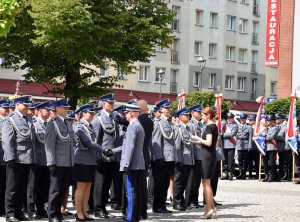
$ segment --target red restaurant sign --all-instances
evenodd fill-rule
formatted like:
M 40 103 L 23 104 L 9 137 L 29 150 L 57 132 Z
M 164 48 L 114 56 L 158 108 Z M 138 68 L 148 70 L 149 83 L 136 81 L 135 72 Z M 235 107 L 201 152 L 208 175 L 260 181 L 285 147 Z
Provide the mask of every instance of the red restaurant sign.
M 266 66 L 272 67 L 273 66 L 278 66 L 279 60 L 278 55 L 279 57 L 278 49 L 279 51 L 279 25 L 280 5 L 280 0 L 268 0 L 267 16 L 266 27 Z

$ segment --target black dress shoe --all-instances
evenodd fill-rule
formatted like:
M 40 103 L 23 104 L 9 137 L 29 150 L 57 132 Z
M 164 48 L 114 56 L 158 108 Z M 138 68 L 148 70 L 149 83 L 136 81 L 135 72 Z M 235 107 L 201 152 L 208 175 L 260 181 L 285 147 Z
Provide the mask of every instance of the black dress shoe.
M 141 219 L 144 220 L 148 219 L 148 216 L 147 215 L 143 215 L 142 214 Z
M 36 219 L 36 212 L 29 212 L 28 215 L 28 219 L 32 220 Z M 38 217 L 37 219 L 39 219 Z M 41 218 L 40 217 L 40 219 L 41 219 Z
M 85 217 L 83 218 L 79 218 L 77 214 L 75 214 L 75 217 L 76 221 L 86 221 Z
M 42 211 L 37 211 L 36 214 L 35 219 L 49 218 L 48 217 L 48 215 L 46 211 L 44 210 Z
M 8 216 L 10 217 L 6 217 L 6 221 L 9 222 L 19 222 L 19 219 L 13 216 Z
M 173 208 L 175 210 L 181 211 L 185 211 L 186 209 L 184 206 L 180 205 L 174 205 Z
M 122 208 L 120 204 L 115 204 L 112 208 L 115 210 L 122 210 Z
M 57 217 L 49 219 L 49 222 L 62 222 L 62 220 L 60 218 Z
M 23 214 L 17 216 L 14 216 L 20 221 L 29 221 L 30 219 Z
M 161 208 L 157 209 L 157 212 L 155 213 L 172 213 L 172 211 L 171 211 L 166 208 Z

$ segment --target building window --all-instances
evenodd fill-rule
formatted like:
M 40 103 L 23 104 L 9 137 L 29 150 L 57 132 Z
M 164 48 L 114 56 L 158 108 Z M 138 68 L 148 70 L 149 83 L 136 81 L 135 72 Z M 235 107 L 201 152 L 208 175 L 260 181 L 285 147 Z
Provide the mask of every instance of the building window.
M 210 43 L 209 46 L 209 58 L 217 58 L 217 44 L 213 43 Z
M 228 90 L 233 90 L 234 76 L 226 75 L 225 80 L 225 89 Z
M 239 19 L 239 32 L 243 33 L 247 33 L 247 26 L 248 20 L 246 19 Z
M 165 76 L 166 72 L 165 74 L 166 70 L 166 69 L 161 67 L 157 67 L 155 70 L 155 81 L 156 83 L 160 83 L 160 81 L 164 82 L 164 79 L 161 80 L 160 77 L 161 76 L 157 73 L 161 70 L 161 68 L 164 73 Z
M 160 52 L 164 52 L 164 49 L 158 42 L 155 47 L 155 51 Z
M 124 77 L 126 74 L 123 70 L 119 68 L 118 70 L 117 68 L 117 75 L 118 79 L 124 80 L 126 78 Z
M 227 18 L 227 30 L 231 31 L 235 31 L 236 21 L 236 17 L 234 16 L 228 15 Z
M 240 47 L 238 57 L 238 62 L 246 63 L 247 61 L 246 56 L 247 58 L 247 49 L 241 49 Z
M 177 81 L 178 75 L 179 70 L 177 69 L 171 69 L 171 73 L 169 74 L 171 74 L 170 79 L 171 80 L 170 83 L 170 93 L 177 94 L 178 90 L 177 89 L 177 83 L 178 85 Z
M 253 0 L 253 15 L 259 16 L 259 7 L 258 0 Z
M 172 30 L 175 31 L 179 32 L 179 27 L 180 11 L 180 7 L 178 6 L 174 6 L 173 4 L 172 9 L 172 10 L 175 14 L 175 20 L 173 22 L 172 26 Z
M 4 58 L 0 58 L 0 65 L 2 65 L 5 61 L 5 59 Z
M 258 55 L 258 51 L 254 50 L 252 52 L 251 70 L 251 73 L 257 73 L 257 67 Z
M 218 26 L 218 13 L 215 13 L 211 12 L 210 15 L 210 27 L 213 28 L 217 28 Z
M 270 94 L 273 95 L 277 95 L 277 82 L 276 81 L 272 81 L 270 87 Z
M 209 88 L 213 88 L 214 89 L 216 85 L 216 73 L 210 73 L 209 76 Z
M 258 79 L 254 78 L 252 79 L 251 80 L 251 98 L 250 98 L 253 102 L 256 98 L 256 90 L 257 80 Z
M 197 25 L 203 25 L 204 24 L 203 21 L 203 17 L 204 13 L 203 10 L 196 10 L 196 14 L 195 23 Z
M 234 56 L 235 47 L 231 46 L 227 46 L 226 49 L 226 60 L 233 61 L 234 61 L 234 58 L 235 54 Z
M 253 21 L 253 25 L 252 40 L 252 44 L 254 45 L 258 45 L 259 41 L 258 43 L 258 36 L 259 26 L 259 22 Z
M 238 91 L 245 91 L 245 86 L 246 78 L 244 77 L 238 77 L 237 88 Z
M 194 88 L 195 87 L 199 87 L 200 83 L 200 76 L 201 78 L 200 74 L 201 76 L 200 72 L 195 72 L 194 74 L 193 83 Z
M 99 77 L 105 77 L 106 75 L 106 71 L 108 71 L 104 68 L 100 68 L 99 75 Z
M 248 4 L 248 0 L 241 0 L 241 3 L 244 4 Z
M 148 66 L 140 66 L 139 71 L 139 81 L 148 81 L 148 80 L 150 73 L 150 67 Z
M 195 41 L 194 46 L 194 55 L 196 56 L 200 56 L 202 51 L 202 42 L 196 41 Z

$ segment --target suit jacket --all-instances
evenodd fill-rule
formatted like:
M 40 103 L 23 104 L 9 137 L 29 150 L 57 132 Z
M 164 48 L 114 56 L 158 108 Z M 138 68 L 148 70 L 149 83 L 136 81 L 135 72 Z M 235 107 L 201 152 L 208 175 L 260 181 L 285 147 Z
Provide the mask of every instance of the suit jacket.
M 271 142 L 271 141 L 276 139 L 279 131 L 279 128 L 276 124 L 275 126 L 271 126 L 267 128 L 265 135 L 266 143 L 266 150 L 269 151 L 273 151 L 277 150 L 276 146 L 272 143 Z
M 234 144 L 230 138 L 235 137 L 237 133 L 238 129 L 238 127 L 236 123 L 231 123 L 233 124 L 228 124 L 227 127 L 229 127 L 230 131 L 231 132 L 227 132 L 224 130 L 225 126 L 224 124 L 223 127 L 223 133 L 224 145 L 224 149 L 235 149 L 236 145 L 237 144 Z
M 0 165 L 5 165 L 4 156 L 4 151 L 2 147 L 2 129 L 3 123 L 5 120 L 5 118 L 1 116 L 0 117 Z
M 74 142 L 73 134 L 74 136 L 72 126 L 67 125 L 59 116 L 55 118 L 50 120 L 47 125 L 45 135 L 45 143 L 47 163 L 47 166 L 54 165 L 61 167 L 69 167 L 73 166 L 74 162 L 74 147 L 73 140 Z M 56 131 L 54 124 L 54 122 L 57 124 L 59 132 Z M 63 137 L 68 139 L 61 138 L 58 133 Z
M 45 144 L 45 138 L 46 126 L 45 126 L 43 121 L 39 118 L 35 118 L 35 122 L 33 124 L 35 128 L 36 135 L 35 146 L 36 147 L 35 151 L 37 162 L 38 165 L 43 166 L 47 166 L 47 162 Z
M 103 147 L 103 149 L 110 149 L 110 150 L 117 147 L 117 142 L 119 135 L 119 128 L 117 124 L 113 121 L 112 117 L 109 117 L 106 113 L 102 111 L 101 113 L 96 116 L 95 117 L 91 123 L 92 126 L 96 134 L 97 142 L 97 143 Z M 119 161 L 117 156 L 109 157 L 104 156 L 106 155 L 102 155 L 98 157 L 104 162 L 115 162 Z M 102 121 L 103 125 L 105 129 L 102 128 L 100 121 Z
M 190 130 L 193 135 L 198 135 L 196 136 L 201 137 L 202 131 L 202 123 L 198 121 L 194 120 L 196 119 L 191 119 L 188 125 L 190 128 Z M 194 151 L 194 156 L 195 160 L 202 160 L 201 147 L 201 145 L 196 144 L 195 143 L 193 147 Z
M 127 129 L 126 134 L 124 138 L 122 146 L 117 148 L 113 149 L 113 153 L 123 152 L 121 154 L 120 171 L 124 171 L 124 167 L 126 167 L 130 170 L 144 170 L 145 168 L 145 163 L 143 155 L 143 146 L 145 135 L 145 133 L 143 128 L 139 121 L 136 119 L 130 123 Z
M 279 124 L 281 125 L 278 125 L 279 129 L 276 139 L 276 141 L 278 149 L 279 152 L 284 151 L 286 148 L 286 138 L 287 126 L 283 124 Z
M 16 163 L 27 164 L 31 164 L 36 162 L 35 153 L 35 143 L 34 145 L 35 137 L 35 133 L 31 116 L 28 115 L 26 116 L 27 120 L 21 116 L 15 111 L 8 115 L 3 123 L 2 130 L 2 145 L 4 152 L 4 160 L 6 161 L 15 160 Z M 15 124 L 16 128 L 12 125 Z
M 238 131 L 236 135 L 237 140 L 236 149 L 239 150 L 247 150 L 251 148 L 252 142 L 252 137 L 253 131 L 251 126 L 246 124 L 239 124 L 238 127 Z
M 178 127 L 175 128 L 175 142 L 176 152 L 175 154 L 176 162 L 180 162 L 184 165 L 194 165 L 194 147 L 193 143 L 189 142 L 191 141 L 190 132 L 189 126 L 184 126 L 184 124 L 183 123 L 179 123 Z
M 161 116 L 160 121 L 154 122 L 154 128 L 152 136 L 151 158 L 154 161 L 159 159 L 163 159 L 165 161 L 175 161 L 175 154 L 174 133 L 174 127 L 172 123 L 163 117 L 162 118 Z M 166 137 L 163 136 L 165 135 Z
M 143 114 L 139 115 L 138 119 L 141 124 L 143 128 L 145 133 L 145 137 L 143 145 L 143 154 L 146 165 L 150 163 L 151 156 L 150 158 L 150 145 L 152 142 L 152 134 L 154 125 L 152 120 L 149 118 L 148 114 Z
M 75 148 L 74 163 L 78 164 L 87 165 L 96 165 L 97 158 L 101 155 L 102 149 L 100 145 L 96 143 L 96 134 L 91 125 L 87 122 L 83 120 L 81 120 L 81 121 L 74 124 L 75 146 Z

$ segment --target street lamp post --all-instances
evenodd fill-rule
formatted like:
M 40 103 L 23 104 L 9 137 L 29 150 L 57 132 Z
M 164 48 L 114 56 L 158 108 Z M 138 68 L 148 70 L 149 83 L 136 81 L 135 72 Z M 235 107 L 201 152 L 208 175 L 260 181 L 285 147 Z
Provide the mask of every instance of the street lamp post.
M 157 73 L 159 78 L 160 88 L 159 97 L 159 101 L 161 101 L 161 94 L 162 82 L 165 76 L 165 73 L 161 67 Z
M 200 56 L 197 61 L 199 65 L 200 69 L 200 82 L 199 86 L 198 91 L 202 92 L 202 72 L 206 65 L 206 60 L 203 59 L 203 56 Z

